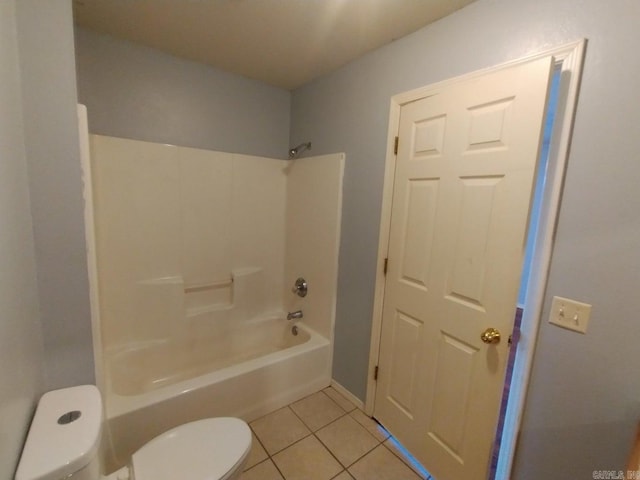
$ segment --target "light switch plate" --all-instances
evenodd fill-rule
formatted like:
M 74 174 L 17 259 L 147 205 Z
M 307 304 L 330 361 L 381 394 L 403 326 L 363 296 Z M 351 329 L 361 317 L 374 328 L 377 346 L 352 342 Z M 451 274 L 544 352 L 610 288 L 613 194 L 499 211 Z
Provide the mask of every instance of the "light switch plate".
M 553 300 L 549 319 L 549 323 L 571 330 L 579 332 L 584 334 L 586 331 L 591 311 L 592 305 L 565 298 L 561 297 L 553 297 Z

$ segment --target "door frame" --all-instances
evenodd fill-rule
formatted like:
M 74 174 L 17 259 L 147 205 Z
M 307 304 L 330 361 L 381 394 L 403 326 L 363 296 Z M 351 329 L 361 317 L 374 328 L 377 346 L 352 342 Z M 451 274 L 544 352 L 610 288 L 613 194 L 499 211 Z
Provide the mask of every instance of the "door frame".
M 376 390 L 375 369 L 378 364 L 384 296 L 386 280 L 384 269 L 388 253 L 396 158 L 394 151 L 396 137 L 398 133 L 402 106 L 421 99 L 438 94 L 440 90 L 456 83 L 549 56 L 554 56 L 554 65 L 561 68 L 561 80 L 558 104 L 549 153 L 550 157 L 543 193 L 538 231 L 535 240 L 533 255 L 537 260 L 531 268 L 528 279 L 528 290 L 524 308 L 519 342 L 515 358 L 513 378 L 506 413 L 496 479 L 507 479 L 510 474 L 527 391 L 544 300 L 567 162 L 568 158 L 587 39 L 580 40 L 519 59 L 395 95 L 391 99 L 385 166 L 383 195 L 377 261 L 365 408 L 367 415 L 373 415 Z

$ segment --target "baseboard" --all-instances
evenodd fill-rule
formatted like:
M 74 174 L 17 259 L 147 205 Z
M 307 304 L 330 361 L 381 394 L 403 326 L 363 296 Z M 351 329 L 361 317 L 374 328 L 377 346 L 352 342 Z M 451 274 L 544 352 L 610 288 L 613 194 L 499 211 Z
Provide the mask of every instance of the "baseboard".
M 364 411 L 364 404 L 362 400 L 361 400 L 339 383 L 335 379 L 331 379 L 331 386 L 337 391 L 345 397 L 360 409 Z

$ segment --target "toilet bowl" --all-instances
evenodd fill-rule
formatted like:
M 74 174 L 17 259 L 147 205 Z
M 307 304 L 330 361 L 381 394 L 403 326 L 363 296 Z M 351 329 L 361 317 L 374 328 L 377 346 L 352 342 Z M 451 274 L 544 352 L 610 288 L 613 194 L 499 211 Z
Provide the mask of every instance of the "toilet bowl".
M 35 413 L 15 476 L 15 480 L 59 480 L 63 479 L 84 480 L 176 480 L 233 480 L 239 478 L 248 457 L 251 446 L 251 433 L 247 424 L 240 419 L 224 417 L 199 420 L 178 426 L 156 437 L 133 454 L 129 465 L 106 477 L 101 475 L 98 453 L 103 421 L 101 396 L 97 388 L 91 384 L 48 392 L 42 396 Z

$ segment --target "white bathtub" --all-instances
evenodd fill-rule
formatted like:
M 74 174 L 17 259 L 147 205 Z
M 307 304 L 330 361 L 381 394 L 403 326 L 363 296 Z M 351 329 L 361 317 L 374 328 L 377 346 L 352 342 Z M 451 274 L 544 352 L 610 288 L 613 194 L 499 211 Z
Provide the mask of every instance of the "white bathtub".
M 236 416 L 250 421 L 329 385 L 330 381 L 332 354 L 330 341 L 299 323 L 297 336 L 292 335 L 290 322 L 282 319 L 270 319 L 251 323 L 220 341 L 200 338 L 187 345 L 179 343 L 159 343 L 141 350 L 122 351 L 108 357 L 106 368 L 106 403 L 107 429 L 111 438 L 112 452 L 105 457 L 108 471 L 125 464 L 134 452 L 156 435 L 185 422 L 216 416 Z M 184 347 L 190 347 L 186 356 Z

